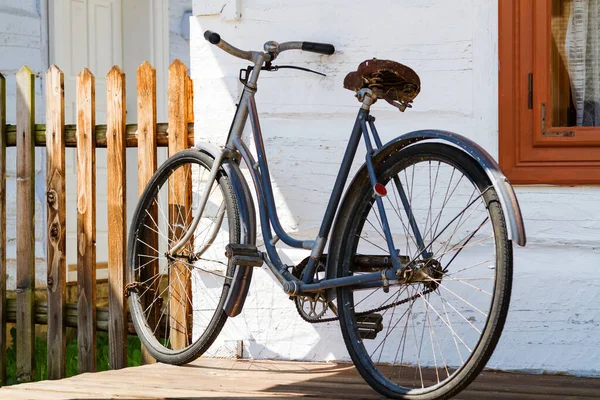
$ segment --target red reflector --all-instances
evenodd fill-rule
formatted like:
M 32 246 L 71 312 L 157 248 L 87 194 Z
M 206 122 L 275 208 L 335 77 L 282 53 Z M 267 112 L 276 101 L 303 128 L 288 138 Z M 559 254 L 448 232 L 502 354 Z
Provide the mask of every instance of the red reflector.
M 375 194 L 381 197 L 383 197 L 387 195 L 387 191 L 386 187 L 382 184 L 381 183 L 377 183 L 374 187 Z

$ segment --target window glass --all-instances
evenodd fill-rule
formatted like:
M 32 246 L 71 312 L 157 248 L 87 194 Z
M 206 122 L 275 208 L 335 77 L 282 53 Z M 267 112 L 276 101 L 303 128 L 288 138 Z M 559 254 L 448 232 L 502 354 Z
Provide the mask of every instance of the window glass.
M 567 126 L 600 126 L 600 0 L 552 0 L 552 8 L 551 31 L 552 37 L 551 60 L 552 125 L 556 127 Z

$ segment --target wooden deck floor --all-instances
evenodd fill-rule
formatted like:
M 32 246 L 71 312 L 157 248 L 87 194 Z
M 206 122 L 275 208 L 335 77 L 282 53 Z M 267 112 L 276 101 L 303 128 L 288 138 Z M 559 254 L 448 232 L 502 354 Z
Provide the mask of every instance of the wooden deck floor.
M 160 364 L 149 365 L 121 370 L 84 374 L 58 381 L 45 381 L 0 388 L 0 399 L 159 399 L 188 399 L 207 398 L 230 399 L 270 399 L 282 397 L 301 397 L 331 399 L 381 399 L 361 378 L 353 367 L 346 364 L 201 359 L 192 364 L 178 367 Z M 552 400 L 573 399 L 600 399 L 600 379 L 584 379 L 567 376 L 518 374 L 495 372 L 484 372 L 470 387 L 459 395 L 457 399 L 548 399 Z

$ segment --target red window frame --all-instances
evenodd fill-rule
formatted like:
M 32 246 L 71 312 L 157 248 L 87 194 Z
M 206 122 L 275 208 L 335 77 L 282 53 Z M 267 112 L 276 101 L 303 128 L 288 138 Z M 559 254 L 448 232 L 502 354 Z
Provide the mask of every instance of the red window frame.
M 513 184 L 600 184 L 600 127 L 551 128 L 550 112 L 544 112 L 544 108 L 550 109 L 551 99 L 550 65 L 551 57 L 551 0 L 499 0 L 499 160 L 502 168 Z

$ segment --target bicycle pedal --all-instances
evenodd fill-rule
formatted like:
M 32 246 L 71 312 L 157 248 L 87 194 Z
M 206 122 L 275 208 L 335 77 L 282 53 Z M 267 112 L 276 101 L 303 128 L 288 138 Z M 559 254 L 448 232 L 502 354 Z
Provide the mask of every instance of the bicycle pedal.
M 383 318 L 381 314 L 375 313 L 370 314 L 356 317 L 356 320 L 360 337 L 363 339 L 368 339 L 372 340 L 376 338 L 377 334 L 383 330 Z
M 263 260 L 262 253 L 258 251 L 257 247 L 253 245 L 231 243 L 226 246 L 225 252 L 225 256 L 229 259 L 231 259 L 234 264 L 242 266 L 259 267 L 263 265 Z

